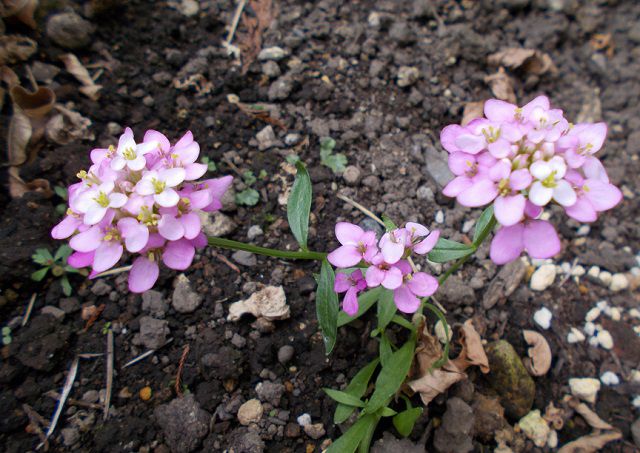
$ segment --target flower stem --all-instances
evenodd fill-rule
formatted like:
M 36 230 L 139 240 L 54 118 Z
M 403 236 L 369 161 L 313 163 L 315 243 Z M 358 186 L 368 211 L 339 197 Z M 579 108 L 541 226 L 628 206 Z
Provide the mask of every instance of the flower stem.
M 316 260 L 320 261 L 326 258 L 327 254 L 322 252 L 304 251 L 287 251 L 256 246 L 254 245 L 232 240 L 216 237 L 208 237 L 208 244 L 211 246 L 232 250 L 241 250 L 256 254 L 286 259 Z

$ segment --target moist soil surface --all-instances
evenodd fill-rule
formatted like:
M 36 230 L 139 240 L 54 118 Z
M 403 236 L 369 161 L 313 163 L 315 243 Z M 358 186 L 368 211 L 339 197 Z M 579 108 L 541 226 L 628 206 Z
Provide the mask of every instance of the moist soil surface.
M 88 150 L 115 144 L 122 127 L 131 127 L 140 139 L 147 129 L 159 129 L 173 141 L 191 129 L 204 155 L 218 166 L 210 176 L 234 175 L 236 194 L 248 188 L 241 175 L 252 170 L 260 198 L 254 206 L 239 205 L 230 197 L 212 223 L 224 237 L 292 251 L 297 247 L 286 222 L 285 197 L 295 173 L 285 157 L 296 153 L 309 167 L 314 193 L 309 248 L 326 252 L 336 247 L 333 230 L 336 221 L 345 220 L 381 231 L 366 215 L 338 198 L 339 193 L 399 222 L 418 221 L 454 240 L 467 241 L 480 210 L 463 208 L 440 194 L 449 177 L 438 135 L 443 126 L 460 121 L 465 104 L 494 97 L 484 78 L 498 70 L 488 64 L 488 56 L 509 46 L 533 49 L 548 54 L 556 68 L 540 74 L 525 67 L 506 69 L 520 105 L 543 93 L 573 121 L 606 121 L 610 131 L 601 156 L 613 183 L 623 188 L 624 202 L 585 229 L 554 208 L 549 213 L 562 238 L 562 251 L 552 262 L 566 268 L 545 291 L 532 291 L 528 279 L 538 262 L 504 273 L 488 259 L 487 244 L 443 288 L 438 298 L 454 328 L 470 318 L 487 343 L 505 338 L 522 358 L 528 354 L 521 329 L 540 330 L 549 343 L 554 358 L 550 372 L 535 379 L 534 407 L 544 412 L 549 402 L 561 407 L 571 377 L 599 377 L 606 371 L 615 372 L 621 384 L 601 387 L 593 410 L 622 433 L 622 439 L 608 444 L 604 451 L 636 451 L 631 426 L 637 415 L 632 402 L 640 389 L 633 375 L 640 363 L 640 340 L 633 328 L 640 323 L 630 310 L 639 304 L 634 275 L 639 245 L 638 192 L 640 124 L 640 4 L 632 1 L 526 0 L 477 1 L 275 1 L 273 19 L 262 35 L 262 48 L 279 46 L 285 54 L 251 62 L 246 20 L 241 21 L 234 41 L 244 58 L 244 67 L 222 47 L 236 7 L 231 1 L 41 1 L 36 31 L 8 20 L 6 33 L 31 36 L 39 47 L 29 61 L 12 66 L 28 87 L 26 66 L 39 61 L 62 69 L 49 83 L 59 101 L 91 120 L 95 140 L 81 139 L 60 146 L 44 140 L 34 160 L 19 169 L 24 180 L 44 178 L 54 187 L 76 182 L 76 172 L 89 166 Z M 56 248 L 49 229 L 60 219 L 55 208 L 65 200 L 33 191 L 12 199 L 5 183 L 0 194 L 0 320 L 11 327 L 12 343 L 2 349 L 0 360 L 0 450 L 8 452 L 31 451 L 40 443 L 25 411 L 26 404 L 47 420 L 53 415 L 57 401 L 49 392 L 60 392 L 73 359 L 79 354 L 105 354 L 109 327 L 114 331 L 115 367 L 111 413 L 103 418 L 106 361 L 104 355 L 80 359 L 77 378 L 49 445 L 52 451 L 126 452 L 130 451 L 318 452 L 342 432 L 332 421 L 335 404 L 321 388 L 340 388 L 377 354 L 377 341 L 369 336 L 376 323 L 370 314 L 341 329 L 334 353 L 326 357 L 315 314 L 315 263 L 246 256 L 209 248 L 197 254 L 193 266 L 184 272 L 189 284 L 177 283 L 177 273 L 163 270 L 153 292 L 143 297 L 127 292 L 126 272 L 92 281 L 72 274 L 73 295 L 65 297 L 57 279 L 34 283 L 29 277 L 37 268 L 29 256 L 39 247 Z M 95 102 L 79 92 L 79 83 L 65 71 L 59 57 L 70 50 L 60 47 L 45 29 L 48 18 L 63 11 L 77 11 L 95 28 L 87 45 L 73 51 L 85 65 L 102 61 L 100 98 Z M 413 448 L 448 451 L 434 444 L 449 399 L 456 396 L 472 407 L 484 396 L 493 398 L 492 377 L 473 369 L 468 379 L 434 400 L 421 416 L 411 437 Z M 234 323 L 226 320 L 229 305 L 269 285 L 283 285 L 291 317 L 266 324 L 248 316 Z M 603 299 L 622 316 L 602 314 L 597 322 L 613 336 L 613 349 L 566 341 L 571 328 L 583 328 L 587 312 Z M 331 136 L 351 167 L 342 174 L 320 164 L 320 138 Z M 453 434 L 452 442 L 469 440 L 475 452 L 495 448 L 494 434 L 478 426 L 469 432 Z M 560 445 L 592 432 L 581 416 L 568 414 L 558 436 Z M 613 292 L 602 275 L 574 277 L 576 267 L 625 274 L 631 287 Z M 243 427 L 236 416 L 240 404 L 255 397 L 261 401 L 264 411 L 260 422 Z M 227 99 L 233 93 L 245 104 L 261 103 L 270 112 L 269 121 L 251 116 Z M 543 305 L 553 312 L 550 330 L 541 330 L 532 317 Z M 397 433 L 390 422 L 382 421 L 373 440 Z M 0 123 L 5 138 L 11 116 L 11 102 L 6 101 Z M 82 313 L 88 305 L 103 308 L 90 326 Z M 306 412 L 318 427 L 302 430 L 295 419 Z M 33 294 L 36 300 L 28 324 L 21 326 L 22 316 Z M 123 369 L 123 365 L 155 345 L 157 352 Z M 533 442 L 521 440 L 513 451 L 534 451 Z M 200 301 L 197 309 L 182 308 L 185 297 Z M 514 288 L 507 294 L 495 286 L 507 279 Z M 444 268 L 421 263 L 436 275 Z M 519 419 L 508 414 L 505 424 L 514 425 Z M 181 386 L 174 385 L 181 361 Z M 1 182 L 9 181 L 4 167 Z

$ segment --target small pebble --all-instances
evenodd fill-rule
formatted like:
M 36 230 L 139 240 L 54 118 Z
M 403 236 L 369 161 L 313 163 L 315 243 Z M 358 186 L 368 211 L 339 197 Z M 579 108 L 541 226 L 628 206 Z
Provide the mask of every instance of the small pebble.
M 556 267 L 552 264 L 546 264 L 539 267 L 533 274 L 531 278 L 530 285 L 531 289 L 535 291 L 542 291 L 546 289 L 553 284 L 556 276 Z
M 567 336 L 567 341 L 572 344 L 575 343 L 581 342 L 585 340 L 585 335 L 578 329 L 572 326 L 571 330 Z
M 238 410 L 237 417 L 240 423 L 246 426 L 252 423 L 257 423 L 262 417 L 264 410 L 261 402 L 257 399 L 251 399 L 242 404 Z
M 604 286 L 608 286 L 611 284 L 612 280 L 612 275 L 610 272 L 606 271 L 601 271 L 599 275 L 598 274 L 598 278 L 600 281 Z
M 630 316 L 636 318 L 636 319 L 640 319 L 640 310 L 636 309 L 637 308 L 633 308 L 628 311 L 628 312 Z
M 583 276 L 586 272 L 586 271 L 583 266 L 579 265 L 576 265 L 571 271 L 571 275 L 575 277 L 579 277 Z
M 632 401 L 632 405 L 637 408 L 640 408 L 640 394 L 639 396 L 635 396 L 633 400 Z
M 597 266 L 593 266 L 587 271 L 587 275 L 592 278 L 597 279 L 600 273 L 600 268 Z
M 551 311 L 545 307 L 542 307 L 540 310 L 536 311 L 533 317 L 534 320 L 541 328 L 546 330 L 550 328 L 551 322 L 553 315 Z
M 591 403 L 595 403 L 596 398 L 597 394 L 600 389 L 601 385 L 599 380 L 592 378 L 571 378 L 569 381 L 570 388 L 573 395 L 587 402 Z
M 141 400 L 146 401 L 150 400 L 150 399 L 152 395 L 152 391 L 150 387 L 149 386 L 145 386 L 147 387 L 144 387 L 140 390 L 139 395 Z
M 435 222 L 440 224 L 444 223 L 444 215 L 443 211 L 438 211 L 435 216 Z
M 597 307 L 594 307 L 587 312 L 585 316 L 585 321 L 590 322 L 594 321 L 599 317 L 601 313 L 601 309 Z
M 613 348 L 614 344 L 613 339 L 610 333 L 606 330 L 602 330 L 597 333 L 596 337 L 600 346 L 605 349 L 610 350 Z
M 577 236 L 587 236 L 590 232 L 590 226 L 588 225 L 581 225 L 577 231 Z
M 290 345 L 283 345 L 278 351 L 278 355 L 277 353 L 278 360 L 281 364 L 285 364 L 287 363 L 293 358 L 295 351 L 294 347 Z
M 311 416 L 307 413 L 305 413 L 296 418 L 298 424 L 302 427 L 304 427 L 311 424 Z
M 623 273 L 617 273 L 612 276 L 609 286 L 609 290 L 616 292 L 621 291 L 628 288 L 629 284 L 628 278 Z
M 619 377 L 614 373 L 610 371 L 606 371 L 608 372 L 603 373 L 600 378 L 601 382 L 605 385 L 610 386 L 618 385 L 620 382 Z
M 619 308 L 615 307 L 611 307 L 607 314 L 612 320 L 616 321 L 620 321 L 622 316 L 621 310 Z
M 322 423 L 318 423 L 314 424 L 308 424 L 303 427 L 306 434 L 310 437 L 315 440 L 319 439 L 324 436 L 326 432 Z
M 586 322 L 583 328 L 583 330 L 587 335 L 591 336 L 595 334 L 596 330 L 596 325 L 592 322 Z

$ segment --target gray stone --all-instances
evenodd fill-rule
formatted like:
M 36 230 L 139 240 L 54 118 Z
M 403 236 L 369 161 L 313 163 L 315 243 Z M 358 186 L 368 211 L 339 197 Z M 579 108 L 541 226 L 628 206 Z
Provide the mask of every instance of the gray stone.
M 220 237 L 230 234 L 237 229 L 237 224 L 228 216 L 218 211 L 211 213 L 200 211 L 198 211 L 204 233 L 209 236 Z
M 407 87 L 412 85 L 419 79 L 420 75 L 419 71 L 416 67 L 402 66 L 399 69 L 397 77 L 397 85 L 402 88 Z
M 260 433 L 248 428 L 243 427 L 236 429 L 229 434 L 229 440 L 228 451 L 247 453 L 262 453 L 265 448 L 264 442 L 261 438 Z
M 64 298 L 60 300 L 59 305 L 64 312 L 68 314 L 78 311 L 81 307 L 80 303 L 77 298 L 73 297 L 69 298 Z
M 104 280 L 99 279 L 92 285 L 91 290 L 92 293 L 97 296 L 104 296 L 109 294 L 112 289 Z
M 31 66 L 32 73 L 37 81 L 42 82 L 46 85 L 51 84 L 52 80 L 59 74 L 61 70 L 56 66 L 38 61 L 34 61 Z
M 429 186 L 423 185 L 418 188 L 416 192 L 416 195 L 419 200 L 424 200 L 428 202 L 434 201 L 435 197 L 433 191 Z
M 473 450 L 473 446 L 471 432 L 474 425 L 474 417 L 473 410 L 460 398 L 454 397 L 447 400 L 447 409 L 442 419 L 442 423 L 435 432 L 434 441 L 434 446 L 437 451 L 443 453 L 455 452 L 465 453 Z
M 482 302 L 485 309 L 490 309 L 499 302 L 504 302 L 517 288 L 524 278 L 526 273 L 527 268 L 521 259 L 517 259 L 512 262 L 502 267 L 499 273 L 491 282 L 488 288 L 484 293 Z
M 250 241 L 251 241 L 264 234 L 263 230 L 262 229 L 259 225 L 253 225 L 248 229 L 247 236 Z
M 640 448 L 640 418 L 638 418 L 631 426 L 631 431 L 633 440 L 636 446 Z
M 53 15 L 47 20 L 46 29 L 47 36 L 56 44 L 65 49 L 79 49 L 88 46 L 92 40 L 92 35 L 95 30 L 94 25 L 87 21 L 77 14 L 73 12 L 66 12 Z
M 257 394 L 261 401 L 271 403 L 274 407 L 278 407 L 280 403 L 281 398 L 285 391 L 284 385 L 279 383 L 274 383 L 270 381 L 265 381 L 257 384 L 255 389 Z
M 396 453 L 400 452 L 405 453 L 425 453 L 424 440 L 416 443 L 413 442 L 409 439 L 398 439 L 389 432 L 384 432 L 383 437 L 375 442 L 371 450 L 371 453 Z
M 289 345 L 283 345 L 278 351 L 277 357 L 279 362 L 284 365 L 285 364 L 289 362 L 293 357 L 295 353 L 295 350 L 293 346 Z
M 313 424 L 309 424 L 305 425 L 303 429 L 307 435 L 311 438 L 315 440 L 319 439 L 325 435 L 326 433 L 325 429 L 322 423 L 317 423 Z
M 258 55 L 258 61 L 278 61 L 282 59 L 288 55 L 286 50 L 276 46 L 273 47 L 263 48 Z
M 42 314 L 46 314 L 50 315 L 54 317 L 58 320 L 60 320 L 64 319 L 65 313 L 65 311 L 57 307 L 51 305 L 47 305 L 42 308 L 41 311 Z
M 395 22 L 391 27 L 389 31 L 389 36 L 395 41 L 402 45 L 405 45 L 415 41 L 415 35 L 408 23 L 404 22 Z
M 203 57 L 196 57 L 191 59 L 182 67 L 178 73 L 178 77 L 184 77 L 196 74 L 203 74 L 208 71 L 209 63 L 207 58 Z
M 270 86 L 268 92 L 268 97 L 270 101 L 284 100 L 288 98 L 291 93 L 293 89 L 293 82 L 290 78 L 286 76 L 282 76 L 275 80 Z
M 277 146 L 280 144 L 275 134 L 271 125 L 268 125 L 256 134 L 256 139 L 258 143 L 259 150 L 263 151 L 272 147 Z
M 439 290 L 440 297 L 444 300 L 461 305 L 472 305 L 475 300 L 475 294 L 472 288 L 460 277 L 454 275 L 446 280 Z
M 232 259 L 243 266 L 252 267 L 257 265 L 257 259 L 255 254 L 249 252 L 238 250 L 232 254 Z
M 80 434 L 78 428 L 74 427 L 70 427 L 61 429 L 61 433 L 63 440 L 63 444 L 67 447 L 71 447 L 80 441 Z
M 188 278 L 184 274 L 180 274 L 176 279 L 174 291 L 172 297 L 172 305 L 175 310 L 180 313 L 190 313 L 196 310 L 202 304 L 202 295 L 194 291 Z
M 448 158 L 447 153 L 439 151 L 431 144 L 427 144 L 425 148 L 425 154 L 426 168 L 428 173 L 431 177 L 438 185 L 442 189 L 447 183 L 453 179 L 453 175 L 448 166 Z
M 139 342 L 149 349 L 158 349 L 166 344 L 166 337 L 170 332 L 167 321 L 162 320 L 158 320 L 149 316 L 144 316 L 140 318 L 140 333 Z
M 628 38 L 633 42 L 636 44 L 640 44 L 640 23 L 636 22 L 630 29 L 628 33 Z
M 235 333 L 231 339 L 231 343 L 239 349 L 241 349 L 246 345 L 247 341 L 245 338 Z
M 168 308 L 168 304 L 164 300 L 163 294 L 157 291 L 153 290 L 148 290 L 142 294 L 142 310 L 150 314 L 151 316 L 162 319 L 165 315 Z
M 274 61 L 266 61 L 266 62 L 262 64 L 262 70 L 263 74 L 270 78 L 275 78 L 280 76 L 281 75 L 281 71 L 279 65 Z
M 365 217 L 362 221 L 359 222 L 358 226 L 360 226 L 363 230 L 368 231 L 374 231 L 378 240 L 381 238 L 385 231 L 384 227 L 383 227 L 377 222 L 369 217 Z
M 345 168 L 342 176 L 347 184 L 352 185 L 356 185 L 360 181 L 361 173 L 360 169 L 354 165 L 350 165 Z
M 154 415 L 158 424 L 162 428 L 166 442 L 173 453 L 189 453 L 198 449 L 202 440 L 206 437 L 209 431 L 210 414 L 201 409 L 193 394 L 191 393 L 179 398 L 175 399 L 169 403 L 158 406 L 154 411 Z
M 82 397 L 82 401 L 89 403 L 96 403 L 100 400 L 100 395 L 98 391 L 94 390 L 89 390 L 84 393 Z

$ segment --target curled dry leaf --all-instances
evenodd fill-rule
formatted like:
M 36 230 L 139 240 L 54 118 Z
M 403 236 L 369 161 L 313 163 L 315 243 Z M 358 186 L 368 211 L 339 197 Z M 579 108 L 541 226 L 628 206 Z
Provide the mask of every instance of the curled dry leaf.
M 616 430 L 613 426 L 603 420 L 592 410 L 584 403 L 574 396 L 568 395 L 562 400 L 565 402 L 573 409 L 584 418 L 587 423 L 595 430 Z
M 27 37 L 16 35 L 7 35 L 3 36 L 0 36 L 0 65 L 13 64 L 29 59 L 37 50 L 37 45 L 35 41 Z
M 536 376 L 543 376 L 548 372 L 551 366 L 552 358 L 551 350 L 547 341 L 540 333 L 530 330 L 523 330 L 523 335 L 526 342 L 530 346 L 528 350 L 528 357 L 523 361 L 526 368 L 531 375 Z
M 84 117 L 79 113 L 57 104 L 55 107 L 58 113 L 53 116 L 47 123 L 45 127 L 45 132 L 47 139 L 57 144 L 64 145 L 76 140 L 84 139 L 91 140 L 95 138 L 89 129 L 92 124 L 91 120 Z
M 290 308 L 286 301 L 286 297 L 282 286 L 268 286 L 254 293 L 247 299 L 233 303 L 229 307 L 229 314 L 227 318 L 230 321 L 237 321 L 245 314 L 251 314 L 257 318 L 269 321 L 287 319 L 290 317 Z
M 33 29 L 37 29 L 37 25 L 34 19 L 34 13 L 38 6 L 39 0 L 2 0 L 0 3 L 0 15 L 4 18 L 8 18 L 12 17 L 25 24 Z
M 13 114 L 10 121 L 7 138 L 8 164 L 13 167 L 23 165 L 29 158 L 27 149 L 33 133 L 31 122 L 28 116 L 18 107 L 14 107 Z
M 581 437 L 574 441 L 567 443 L 558 450 L 558 453 L 594 453 L 601 450 L 608 443 L 622 438 L 622 433 L 615 431 L 599 433 L 594 433 Z
M 242 22 L 244 26 L 244 32 L 238 31 L 238 46 L 242 52 L 242 74 L 246 74 L 251 64 L 257 57 L 262 47 L 262 36 L 264 32 L 269 26 L 275 16 L 275 14 L 272 0 L 249 0 L 248 4 L 249 8 L 245 8 L 242 18 Z M 249 15 L 250 10 L 254 15 Z
M 565 411 L 561 408 L 556 408 L 553 402 L 549 402 L 545 411 L 543 418 L 549 423 L 551 427 L 557 431 L 561 430 L 564 425 L 564 417 Z
M 14 105 L 18 107 L 30 118 L 34 120 L 42 119 L 50 113 L 55 103 L 56 99 L 55 93 L 50 88 L 44 87 L 38 87 L 35 92 L 31 92 L 19 85 L 12 87 L 10 92 Z
M 229 103 L 237 106 L 242 112 L 251 117 L 272 125 L 277 126 L 286 131 L 287 129 L 286 125 L 280 120 L 280 113 L 276 105 L 272 104 L 260 103 L 250 104 L 241 102 L 238 96 L 234 94 L 230 94 L 226 97 Z
M 9 177 L 9 191 L 12 198 L 18 198 L 22 196 L 27 192 L 40 192 L 47 198 L 53 197 L 53 192 L 50 187 L 50 183 L 46 180 L 41 178 L 35 179 L 29 182 L 25 182 L 19 175 L 18 167 L 10 167 L 8 171 Z
M 489 65 L 496 66 L 503 66 L 511 70 L 520 69 L 527 73 L 537 75 L 541 75 L 548 72 L 553 73 L 557 73 L 557 68 L 549 55 L 534 49 L 512 48 L 507 48 L 489 56 L 488 61 Z
M 462 126 L 465 126 L 469 123 L 474 119 L 478 118 L 482 118 L 484 114 L 484 101 L 478 101 L 476 102 L 470 102 L 465 104 L 462 118 L 461 123 Z
M 100 95 L 99 93 L 103 86 L 96 84 L 86 68 L 82 64 L 75 55 L 71 53 L 66 53 L 59 58 L 63 61 L 68 72 L 74 76 L 83 86 L 80 88 L 80 92 L 92 100 L 97 101 Z
M 466 378 L 465 370 L 470 366 L 478 365 L 483 373 L 487 373 L 489 369 L 487 357 L 482 346 L 481 339 L 469 319 L 463 326 L 460 332 L 460 343 L 462 347 L 460 354 L 456 359 L 450 360 L 440 368 L 432 370 L 433 364 L 442 356 L 442 348 L 438 339 L 431 335 L 426 327 L 420 328 L 420 336 L 416 350 L 416 358 L 418 378 L 407 384 L 414 392 L 419 392 L 424 405 L 428 405 L 438 394 L 443 393 L 453 384 Z
M 0 66 L 0 80 L 7 85 L 9 89 L 20 84 L 19 78 L 15 72 L 9 67 L 5 65 L 6 66 Z
M 492 92 L 496 98 L 515 104 L 516 102 L 516 96 L 513 87 L 513 80 L 505 71 L 503 67 L 500 67 L 496 73 L 484 77 L 484 82 L 488 84 Z

